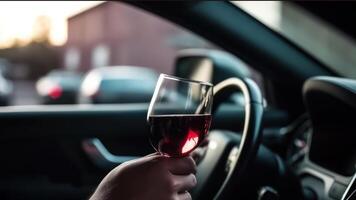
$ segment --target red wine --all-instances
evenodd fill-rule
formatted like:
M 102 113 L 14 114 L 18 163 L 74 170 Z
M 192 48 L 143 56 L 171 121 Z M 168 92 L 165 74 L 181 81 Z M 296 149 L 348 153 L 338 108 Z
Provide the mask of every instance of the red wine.
M 188 154 L 196 148 L 204 139 L 209 129 L 211 121 L 211 114 L 202 115 L 191 115 L 154 115 L 149 117 L 149 123 L 151 127 L 151 132 L 150 139 L 153 146 L 157 151 L 166 155 L 173 157 L 182 157 Z

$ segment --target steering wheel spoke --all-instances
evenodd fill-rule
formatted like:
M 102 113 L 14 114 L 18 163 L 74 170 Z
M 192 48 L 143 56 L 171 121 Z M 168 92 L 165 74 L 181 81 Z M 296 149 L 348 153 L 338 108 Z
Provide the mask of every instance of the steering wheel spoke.
M 197 168 L 198 168 L 196 176 L 199 184 L 196 186 L 192 192 L 192 196 L 196 199 L 198 198 L 205 199 L 214 198 L 210 195 L 215 195 L 218 189 L 219 188 L 215 186 L 220 186 L 228 173 L 226 169 L 227 166 L 231 160 L 231 151 L 238 148 L 241 138 L 241 136 L 233 132 L 229 131 L 212 130 L 209 134 L 208 139 L 209 143 L 205 148 L 198 151 L 205 151 L 203 157 L 199 163 Z

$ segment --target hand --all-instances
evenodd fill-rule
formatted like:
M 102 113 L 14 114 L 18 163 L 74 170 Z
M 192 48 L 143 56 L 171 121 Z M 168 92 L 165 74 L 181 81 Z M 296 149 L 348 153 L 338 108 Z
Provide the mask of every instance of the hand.
M 188 191 L 196 185 L 196 180 L 195 176 L 196 168 L 194 160 L 190 157 L 178 158 L 171 158 L 155 154 L 147 156 L 124 163 L 112 170 L 102 181 L 95 192 L 89 200 L 129 200 L 133 199 L 138 200 L 190 200 L 191 197 Z
M 209 144 L 209 139 L 207 138 L 205 138 L 197 148 L 192 152 L 191 152 L 190 156 L 193 158 L 197 166 L 201 162 L 205 155 Z

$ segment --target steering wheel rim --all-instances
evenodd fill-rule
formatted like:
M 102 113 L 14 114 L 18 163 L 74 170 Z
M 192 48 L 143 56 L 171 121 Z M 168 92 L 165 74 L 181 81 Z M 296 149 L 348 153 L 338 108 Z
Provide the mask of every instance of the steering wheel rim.
M 245 110 L 244 129 L 242 133 L 239 147 L 237 152 L 237 148 L 235 148 L 235 155 L 233 161 L 230 160 L 231 156 L 229 156 L 229 169 L 227 174 L 214 198 L 215 199 L 230 199 L 232 192 L 236 192 L 236 187 L 241 181 L 244 173 L 255 157 L 259 146 L 261 142 L 261 128 L 263 112 L 263 99 L 259 88 L 253 80 L 249 79 L 229 78 L 214 86 L 214 99 L 213 112 L 215 112 L 221 103 L 225 99 L 234 92 L 241 91 L 245 100 Z M 221 145 L 229 145 L 228 141 Z M 228 160 L 221 161 L 227 163 Z M 209 155 L 205 155 L 205 157 L 209 157 Z

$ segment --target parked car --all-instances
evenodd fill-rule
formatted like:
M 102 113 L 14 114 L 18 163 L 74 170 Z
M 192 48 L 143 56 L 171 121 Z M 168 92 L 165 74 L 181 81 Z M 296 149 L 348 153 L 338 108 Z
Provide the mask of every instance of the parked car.
M 0 72 L 4 77 L 8 77 L 9 75 L 9 70 L 11 66 L 11 64 L 7 59 L 1 58 L 0 59 Z
M 0 58 L 0 106 L 6 106 L 10 104 L 11 99 L 13 91 L 13 85 L 11 81 L 7 78 L 9 73 L 9 69 L 11 65 L 11 63 L 7 60 L 3 58 Z
M 58 70 L 54 70 L 38 80 L 36 84 L 36 90 L 40 98 L 41 103 L 46 104 L 73 104 L 77 102 L 77 97 L 81 82 L 82 78 L 81 74 L 74 72 L 70 71 Z
M 10 104 L 12 92 L 13 90 L 13 86 L 11 82 L 12 81 L 7 80 L 4 76 L 3 77 L 1 72 L 0 75 L 0 106 L 6 106 Z
M 158 75 L 155 71 L 148 68 L 132 66 L 113 66 L 109 67 L 103 67 L 91 70 L 85 77 L 82 83 L 80 91 L 79 102 L 82 103 L 104 104 L 119 103 L 138 103 L 149 102 L 151 98 L 157 81 Z

